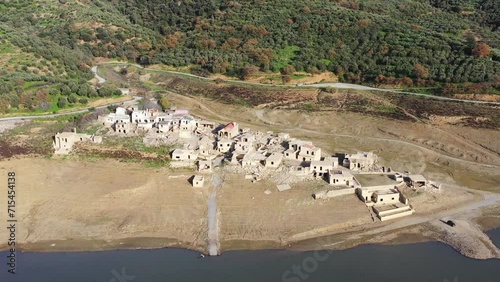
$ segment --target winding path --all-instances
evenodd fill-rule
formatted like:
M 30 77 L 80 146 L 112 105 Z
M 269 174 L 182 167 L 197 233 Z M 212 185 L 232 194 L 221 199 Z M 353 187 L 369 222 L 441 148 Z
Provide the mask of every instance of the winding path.
M 458 99 L 454 98 L 444 97 L 426 94 L 402 91 L 390 89 L 384 89 L 378 88 L 355 84 L 341 83 L 331 83 L 309 84 L 290 85 L 272 84 L 267 84 L 235 80 L 225 80 L 226 82 L 238 84 L 243 84 L 257 86 L 277 87 L 296 88 L 302 87 L 303 88 L 319 88 L 330 87 L 340 89 L 353 89 L 361 91 L 378 91 L 417 96 L 434 99 L 448 101 L 461 102 L 479 104 L 500 105 L 500 102 Z M 209 78 L 187 73 L 175 71 L 154 69 L 144 67 L 140 65 L 131 63 L 113 62 L 108 62 L 101 65 L 133 66 L 153 72 L 167 73 L 190 77 L 210 81 L 214 81 L 214 78 Z M 97 76 L 97 66 L 92 67 L 96 69 L 95 73 Z
M 100 106 L 96 107 L 88 107 L 80 110 L 67 112 L 63 113 L 53 114 L 44 115 L 26 116 L 20 116 L 8 117 L 0 118 L 0 121 L 18 121 L 35 119 L 44 118 L 50 118 L 74 114 L 85 113 L 89 111 L 89 109 L 93 108 L 98 109 L 105 108 L 112 105 L 116 105 L 117 106 L 132 104 L 143 98 L 138 96 L 134 96 L 132 100 L 125 101 L 121 102 L 115 102 Z
M 91 70 L 94 74 L 95 78 L 97 79 L 99 84 L 102 84 L 106 82 L 106 79 L 105 79 L 98 74 L 97 71 L 98 70 L 98 66 L 93 66 L 91 69 Z
M 119 106 L 120 105 L 125 105 L 132 104 L 136 102 L 142 98 L 135 95 L 132 100 L 121 102 L 115 102 L 107 104 L 102 106 L 94 107 L 89 107 L 79 110 L 62 113 L 54 114 L 41 115 L 27 116 L 17 116 L 0 118 L 0 121 L 19 121 L 35 119 L 42 118 L 52 118 L 60 116 L 75 114 L 84 113 L 88 112 L 92 108 L 98 109 L 107 107 L 113 105 Z M 107 80 L 97 74 L 98 66 L 93 66 L 91 69 L 94 74 L 95 78 L 97 79 L 99 84 L 103 84 Z

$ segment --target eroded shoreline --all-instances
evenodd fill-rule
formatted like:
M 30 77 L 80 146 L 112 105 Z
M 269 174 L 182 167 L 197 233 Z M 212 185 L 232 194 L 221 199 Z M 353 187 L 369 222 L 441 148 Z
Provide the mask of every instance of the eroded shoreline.
M 337 251 L 349 249 L 365 245 L 401 245 L 431 242 L 438 242 L 449 245 L 462 255 L 469 258 L 476 259 L 483 259 L 500 258 L 500 255 L 494 256 L 478 256 L 478 252 L 467 252 L 471 246 L 457 244 L 456 242 L 444 240 L 442 235 L 425 230 L 425 226 L 419 225 L 410 229 L 410 232 L 406 231 L 398 231 L 385 234 L 379 234 L 363 242 L 359 240 L 331 241 L 336 238 L 342 238 L 346 234 L 332 234 L 318 237 L 296 242 L 290 242 L 284 245 L 278 241 L 264 240 L 238 240 L 224 241 L 220 242 L 221 246 L 220 255 L 228 251 L 271 250 L 282 250 L 303 252 L 319 250 L 330 250 Z M 24 252 L 92 252 L 122 250 L 157 249 L 168 248 L 175 248 L 191 250 L 208 255 L 206 246 L 193 246 L 186 242 L 182 242 L 178 240 L 169 238 L 138 238 L 126 238 L 114 240 L 74 240 L 44 241 L 20 245 L 16 250 Z M 490 223 L 484 233 L 500 228 L 500 224 L 494 226 Z M 9 250 L 6 245 L 0 246 L 0 251 L 5 251 Z M 381 236 L 386 239 L 373 239 Z M 500 216 L 495 219 L 500 223 Z M 477 218 L 478 221 L 483 218 Z

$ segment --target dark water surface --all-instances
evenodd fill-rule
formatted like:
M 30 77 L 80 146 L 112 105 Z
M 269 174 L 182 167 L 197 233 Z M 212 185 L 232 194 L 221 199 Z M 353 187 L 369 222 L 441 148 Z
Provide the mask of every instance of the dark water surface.
M 390 246 L 366 245 L 343 251 L 325 252 L 294 252 L 278 250 L 266 251 L 237 251 L 225 252 L 221 257 L 199 258 L 197 252 L 181 249 L 135 250 L 70 253 L 17 253 L 16 275 L 8 274 L 6 267 L 8 252 L 0 252 L 0 281 L 45 282 L 56 282 L 103 281 L 107 282 L 210 281 L 287 281 L 291 282 L 308 281 L 440 281 L 458 282 L 471 281 L 500 281 L 500 259 L 480 261 L 466 258 L 447 245 L 435 242 Z M 496 243 L 500 242 L 500 228 L 488 233 Z
M 487 233 L 487 234 L 495 245 L 498 247 L 496 248 L 500 248 L 500 228 L 496 228 L 496 229 L 491 230 L 485 233 Z

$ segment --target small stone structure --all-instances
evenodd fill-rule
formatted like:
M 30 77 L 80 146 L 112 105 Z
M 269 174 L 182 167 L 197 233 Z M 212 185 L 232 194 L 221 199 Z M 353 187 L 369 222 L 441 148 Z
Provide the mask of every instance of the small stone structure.
M 55 154 L 69 154 L 73 148 L 74 144 L 78 142 L 82 142 L 89 141 L 95 143 L 102 143 L 102 137 L 93 135 L 86 134 L 76 133 L 76 129 L 72 132 L 66 132 L 58 133 L 54 136 L 53 141 L 53 146 L 55 150 Z
M 369 171 L 373 169 L 377 161 L 377 156 L 371 152 L 359 152 L 355 154 L 349 154 L 345 155 L 344 163 L 342 164 L 348 168 L 353 171 Z
M 422 175 L 418 175 L 412 174 L 414 175 L 408 175 L 408 180 L 410 187 L 415 188 L 426 187 L 426 186 L 428 183 L 427 179 L 423 176 Z
M 205 180 L 204 176 L 199 175 L 195 175 L 192 180 L 192 186 L 196 188 L 202 188 L 204 186 L 204 182 Z

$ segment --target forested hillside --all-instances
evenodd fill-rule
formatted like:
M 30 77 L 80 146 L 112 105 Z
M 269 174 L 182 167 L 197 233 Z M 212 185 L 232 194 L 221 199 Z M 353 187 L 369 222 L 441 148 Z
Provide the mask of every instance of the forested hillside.
M 116 25 L 122 25 L 130 38 L 140 34 L 145 37 L 147 32 L 130 24 L 128 20 L 112 9 L 109 4 L 102 4 L 98 1 L 55 1 L 51 0 L 21 1 L 0 0 L 0 112 L 46 112 L 86 104 L 91 100 L 118 94 L 118 90 L 107 87 L 97 89 L 88 83 L 93 76 L 90 68 L 96 55 L 93 49 L 105 44 L 99 40 L 102 25 L 112 28 Z M 119 41 L 120 45 L 127 39 L 124 35 Z M 111 50 L 116 49 L 110 44 L 105 45 Z M 131 47 L 132 52 L 137 52 L 135 47 Z M 130 41 L 131 46 L 136 41 Z
M 400 0 L 368 1 L 285 0 L 223 1 L 208 0 L 194 1 L 132 0 L 116 2 L 120 11 L 134 23 L 147 27 L 162 35 L 162 41 L 156 44 L 153 53 L 141 57 L 143 63 L 163 63 L 176 66 L 196 64 L 208 72 L 240 72 L 245 65 L 252 64 L 263 70 L 281 71 L 288 63 L 298 70 L 311 72 L 330 70 L 348 81 L 359 82 L 386 77 L 421 79 L 431 79 L 436 81 L 473 82 L 489 81 L 500 72 L 500 55 L 497 49 L 500 45 L 500 36 L 498 30 L 499 2 L 494 0 L 486 1 L 421 1 Z
M 302 71 L 312 73 L 331 71 L 342 81 L 359 83 L 392 84 L 411 86 L 445 85 L 448 90 L 493 93 L 499 91 L 500 75 L 500 0 L 264 0 L 201 0 L 197 1 L 137 0 L 120 1 L 82 0 L 49 0 L 29 1 L 0 0 L 0 111 L 15 108 L 35 109 L 72 97 L 70 101 L 107 95 L 113 91 L 96 91 L 85 82 L 91 78 L 90 67 L 95 57 L 115 58 L 137 62 L 144 65 L 161 64 L 177 67 L 190 66 L 192 71 L 199 74 L 221 73 L 246 78 L 256 72 L 280 72 L 285 76 Z M 472 88 L 470 83 L 481 86 Z

